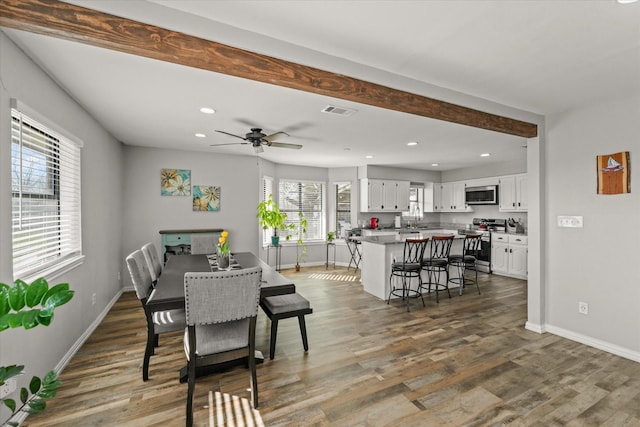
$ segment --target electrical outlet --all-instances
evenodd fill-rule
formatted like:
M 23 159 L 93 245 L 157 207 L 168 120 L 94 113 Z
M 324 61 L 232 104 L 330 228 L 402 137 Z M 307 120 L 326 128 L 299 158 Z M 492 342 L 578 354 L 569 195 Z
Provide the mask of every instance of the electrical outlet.
M 589 309 L 588 303 L 584 302 L 579 302 L 579 306 L 578 307 L 579 313 L 584 315 L 588 315 Z
M 0 387 L 0 398 L 3 398 L 8 395 L 12 393 L 16 390 L 17 386 L 16 381 L 14 378 L 10 378 L 6 380 L 5 380 L 4 384 Z
M 96 303 L 96 297 L 97 299 L 96 293 L 93 293 L 92 296 L 92 305 L 95 305 Z
M 558 216 L 557 219 L 558 223 L 558 227 L 567 228 L 583 228 L 583 216 Z

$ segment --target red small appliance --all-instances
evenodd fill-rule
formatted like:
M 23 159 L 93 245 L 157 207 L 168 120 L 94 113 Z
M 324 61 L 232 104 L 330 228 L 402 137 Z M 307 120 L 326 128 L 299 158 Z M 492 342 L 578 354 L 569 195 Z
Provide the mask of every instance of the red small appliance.
M 372 217 L 370 220 L 370 225 L 371 229 L 377 229 L 378 227 L 379 218 L 375 217 Z

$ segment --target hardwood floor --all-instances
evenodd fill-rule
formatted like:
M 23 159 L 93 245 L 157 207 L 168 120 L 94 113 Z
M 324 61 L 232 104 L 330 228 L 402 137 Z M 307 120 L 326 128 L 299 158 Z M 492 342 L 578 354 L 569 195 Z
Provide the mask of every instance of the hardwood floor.
M 463 296 L 442 294 L 438 305 L 433 295 L 425 296 L 426 307 L 418 300 L 412 300 L 410 313 L 399 300 L 388 305 L 363 291 L 359 282 L 312 279 L 310 274 L 326 272 L 324 267 L 282 272 L 295 280 L 298 291 L 310 301 L 315 312 L 307 317 L 310 351 L 305 355 L 296 318 L 279 322 L 276 356 L 258 367 L 260 414 L 265 426 L 599 426 L 640 426 L 640 364 L 554 335 L 529 332 L 523 328 L 526 318 L 526 282 L 499 276 L 480 275 L 482 296 L 470 287 Z M 180 333 L 162 337 L 155 356 L 151 358 L 149 382 L 142 382 L 141 369 L 146 332 L 143 312 L 133 292 L 125 293 L 59 377 L 65 383 L 43 414 L 29 417 L 24 426 L 183 426 L 187 385 L 178 383 L 177 372 L 185 362 Z M 209 390 L 248 398 L 249 374 L 243 367 L 201 379 L 196 383 L 194 425 L 209 425 Z M 269 323 L 264 313 L 260 312 L 257 333 L 258 348 L 268 356 Z M 329 273 L 343 274 L 347 271 L 339 268 Z

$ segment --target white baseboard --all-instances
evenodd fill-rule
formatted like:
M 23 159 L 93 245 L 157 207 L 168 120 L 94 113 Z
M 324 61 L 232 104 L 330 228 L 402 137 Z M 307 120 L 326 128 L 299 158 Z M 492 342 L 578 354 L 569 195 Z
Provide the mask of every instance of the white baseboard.
M 535 332 L 540 334 L 546 332 L 544 327 L 543 326 L 539 324 L 535 324 L 528 321 L 525 324 L 525 329 Z
M 547 332 L 599 349 L 613 354 L 636 362 L 640 362 L 640 352 L 635 351 L 600 340 L 581 334 L 551 325 L 545 325 L 542 329 Z
M 67 352 L 62 359 L 56 366 L 54 369 L 59 375 L 84 343 L 91 335 L 106 316 L 115 303 L 116 303 L 124 291 L 120 290 L 112 299 L 105 308 L 84 333 L 79 337 L 71 348 Z

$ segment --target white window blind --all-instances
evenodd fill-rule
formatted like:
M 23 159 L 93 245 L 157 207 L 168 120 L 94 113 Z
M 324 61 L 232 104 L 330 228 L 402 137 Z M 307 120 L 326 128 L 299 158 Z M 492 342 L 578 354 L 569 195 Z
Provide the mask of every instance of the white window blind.
M 336 183 L 336 238 L 344 238 L 346 235 L 346 231 L 351 228 L 351 182 L 345 183 Z
M 263 176 L 263 189 L 262 200 L 268 200 L 269 196 L 273 194 L 273 178 L 267 176 Z M 262 238 L 263 246 L 268 246 L 271 242 L 271 237 L 273 234 L 273 230 L 274 229 L 270 228 L 262 231 Z
M 12 233 L 14 278 L 24 278 L 39 275 L 81 255 L 81 206 L 80 202 L 81 164 L 80 146 L 12 108 L 11 148 L 12 196 Z
M 280 180 L 279 185 L 279 206 L 281 210 L 287 213 L 287 223 L 294 224 L 296 228 L 292 232 L 292 238 L 297 240 L 299 231 L 300 220 L 298 214 L 301 211 L 307 221 L 307 231 L 302 237 L 302 241 L 324 240 L 325 208 L 324 184 L 320 182 L 294 181 L 292 180 Z

